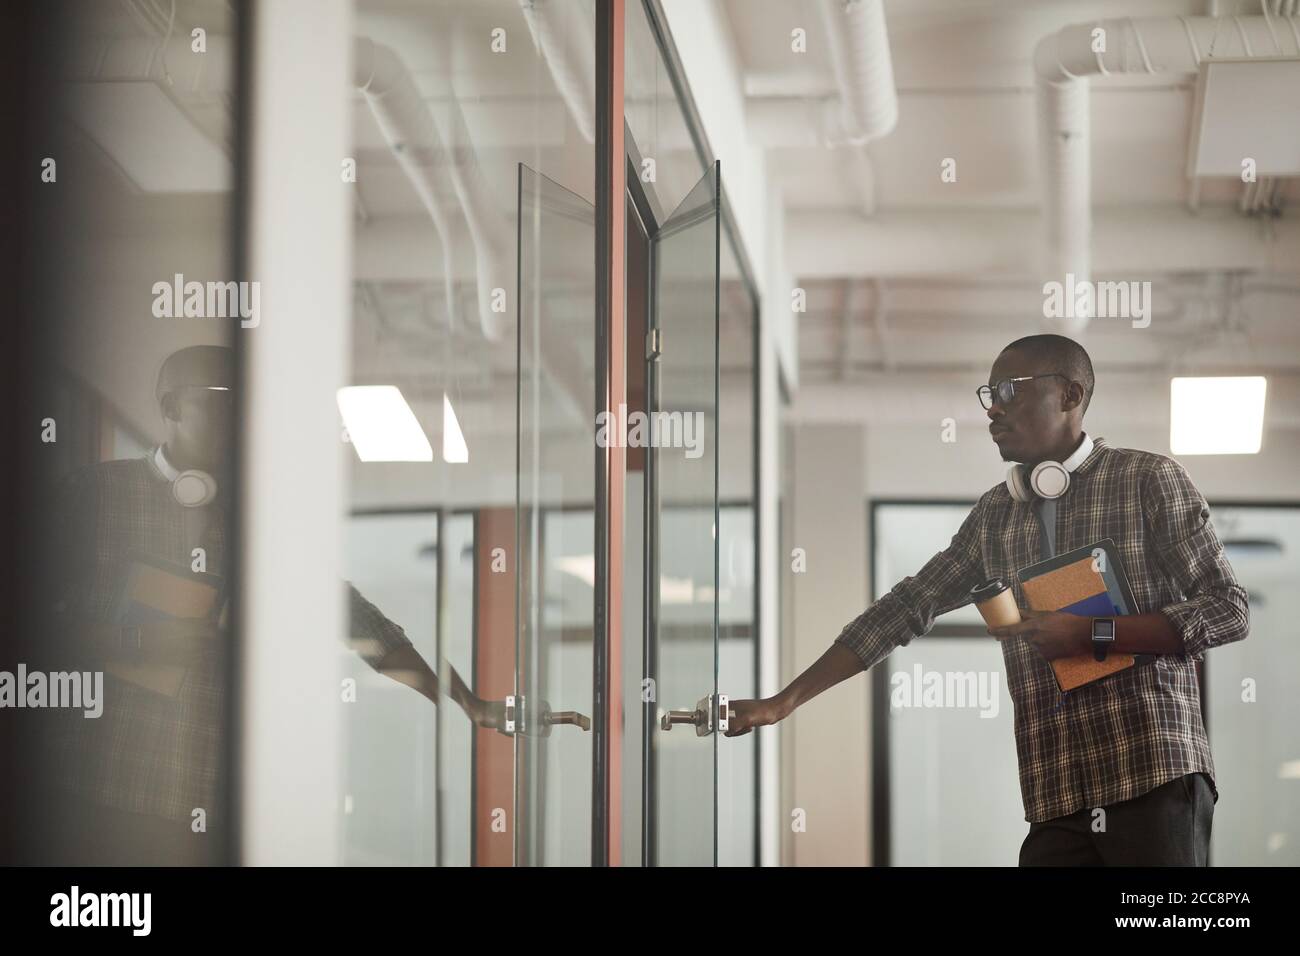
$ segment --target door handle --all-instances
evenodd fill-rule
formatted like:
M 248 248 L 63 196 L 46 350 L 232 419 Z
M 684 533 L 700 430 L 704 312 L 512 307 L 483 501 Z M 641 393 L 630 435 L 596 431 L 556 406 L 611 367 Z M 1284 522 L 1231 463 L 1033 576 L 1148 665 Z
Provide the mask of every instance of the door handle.
M 546 711 L 543 716 L 543 721 L 549 725 L 577 725 L 584 731 L 589 731 L 591 724 L 590 718 L 575 711 L 564 711 L 554 712 Z
M 691 724 L 695 726 L 697 736 L 707 736 L 716 729 L 721 732 L 726 732 L 729 727 L 730 708 L 728 695 L 708 695 L 699 701 L 694 710 L 670 710 L 663 714 L 660 721 L 661 730 L 669 731 L 677 724 Z
M 510 695 L 504 699 L 504 725 L 501 732 L 509 736 L 518 735 L 548 737 L 553 726 L 562 725 L 576 725 L 583 731 L 590 731 L 591 721 L 589 717 L 576 711 L 552 711 L 547 703 L 543 701 L 539 712 L 529 707 L 526 697 Z
M 680 723 L 689 723 L 698 727 L 704 716 L 699 710 L 669 710 L 662 715 L 660 724 L 662 730 L 668 731 L 672 729 L 673 725 Z

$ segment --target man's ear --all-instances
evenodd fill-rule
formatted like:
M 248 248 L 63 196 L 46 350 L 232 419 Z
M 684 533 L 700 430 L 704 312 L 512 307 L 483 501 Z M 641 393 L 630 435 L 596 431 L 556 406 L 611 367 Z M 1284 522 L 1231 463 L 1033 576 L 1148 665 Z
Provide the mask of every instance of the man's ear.
M 1062 410 L 1068 411 L 1081 406 L 1085 395 L 1084 387 L 1081 383 L 1072 381 L 1068 383 L 1065 394 Z
M 175 421 L 180 421 L 180 409 L 177 397 L 173 391 L 163 395 L 160 406 L 164 420 Z

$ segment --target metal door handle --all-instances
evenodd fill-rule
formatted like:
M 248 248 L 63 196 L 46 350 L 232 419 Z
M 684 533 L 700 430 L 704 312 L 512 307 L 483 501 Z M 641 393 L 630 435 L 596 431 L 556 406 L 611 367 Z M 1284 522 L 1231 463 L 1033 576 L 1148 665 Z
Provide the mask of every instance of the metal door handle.
M 716 729 L 721 732 L 726 732 L 729 727 L 730 707 L 728 695 L 708 695 L 699 701 L 694 710 L 670 710 L 663 714 L 660 721 L 661 730 L 670 731 L 675 724 L 691 724 L 695 726 L 697 736 L 707 736 Z
M 666 731 L 671 730 L 673 725 L 678 723 L 698 725 L 702 720 L 704 715 L 697 710 L 686 711 L 682 710 L 669 710 L 661 716 L 661 729 Z
M 562 711 L 560 712 L 548 712 L 543 716 L 546 723 L 552 725 L 577 725 L 584 731 L 589 731 L 591 724 L 590 718 L 575 711 Z
M 546 703 L 542 702 L 540 713 L 534 708 L 527 707 L 526 699 L 522 696 L 516 697 L 512 695 L 505 698 L 504 705 L 504 726 L 502 732 L 508 735 L 521 734 L 544 737 L 548 737 L 554 725 L 575 725 L 584 731 L 591 731 L 591 718 L 576 711 L 552 711 Z M 536 730 L 531 729 L 535 720 Z

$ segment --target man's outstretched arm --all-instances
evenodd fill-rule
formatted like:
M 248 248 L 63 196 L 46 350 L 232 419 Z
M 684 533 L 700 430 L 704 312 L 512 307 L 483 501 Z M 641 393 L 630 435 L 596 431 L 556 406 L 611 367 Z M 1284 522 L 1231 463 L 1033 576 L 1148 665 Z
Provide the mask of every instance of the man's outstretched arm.
M 946 549 L 933 557 L 914 575 L 904 579 L 848 624 L 822 656 L 773 698 L 732 701 L 727 736 L 738 736 L 760 726 L 777 722 L 820 693 L 886 658 L 895 647 L 909 643 L 913 638 L 928 632 L 937 616 L 968 602 L 971 587 L 979 583 L 984 573 L 980 544 L 982 500 L 966 518 Z
M 400 683 L 412 687 L 436 705 L 438 701 L 439 680 L 435 672 L 410 643 L 389 652 L 373 666 L 376 671 Z M 449 697 L 462 708 L 474 724 L 484 728 L 500 729 L 504 727 L 504 704 L 499 701 L 488 701 L 474 694 L 454 668 L 449 666 L 451 678 Z
M 349 584 L 348 591 L 350 634 L 352 645 L 371 668 L 389 678 L 416 690 L 436 705 L 439 699 L 440 686 L 437 674 L 411 643 L 400 626 L 393 622 Z M 504 725 L 504 705 L 483 700 L 474 694 L 454 668 L 450 668 L 451 676 L 449 695 L 478 726 L 497 727 Z
M 758 700 L 745 700 L 732 702 L 727 736 L 737 736 L 750 732 L 754 727 L 772 724 L 784 719 L 799 706 L 817 695 L 865 669 L 864 663 L 858 655 L 841 643 L 834 643 L 819 659 L 774 697 Z

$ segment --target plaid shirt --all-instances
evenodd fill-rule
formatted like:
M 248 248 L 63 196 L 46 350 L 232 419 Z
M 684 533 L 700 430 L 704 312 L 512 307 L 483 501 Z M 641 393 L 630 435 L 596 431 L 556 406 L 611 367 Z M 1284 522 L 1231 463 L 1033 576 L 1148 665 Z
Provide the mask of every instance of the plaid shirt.
M 1070 488 L 1058 502 L 1056 541 L 1059 554 L 1108 537 L 1114 540 L 1128 573 L 1139 613 L 1163 612 L 1183 639 L 1184 653 L 1156 656 L 1150 664 L 1134 667 L 1062 695 L 1049 665 L 1026 639 L 1002 641 L 1009 690 L 1014 704 L 1014 726 L 1025 820 L 1039 822 L 1137 797 L 1174 778 L 1200 770 L 1213 780 L 1214 769 L 1202 716 L 1195 664 L 1207 649 L 1246 638 L 1250 626 L 1247 592 L 1236 580 L 1213 527 L 1207 503 L 1178 461 L 1158 454 L 1110 446 L 1098 437 L 1091 452 L 1072 474 Z M 999 576 L 1011 583 L 1019 606 L 1027 607 L 1017 571 L 1043 558 L 1039 521 L 1030 504 L 1014 501 L 1003 483 L 985 492 L 946 548 L 848 624 L 836 640 L 858 654 L 868 668 L 930 629 L 936 617 L 969 602 L 971 587 Z
M 204 807 L 210 825 L 218 818 L 218 769 L 224 723 L 222 669 L 225 645 L 190 666 L 175 698 L 104 673 L 104 711 L 98 719 L 86 719 L 75 709 L 59 722 L 53 737 L 55 787 L 104 806 L 178 820 L 189 820 L 193 808 Z M 189 568 L 193 543 L 187 540 L 186 511 L 172 496 L 169 484 L 148 458 L 108 461 L 73 474 L 62 491 L 52 577 L 53 597 L 63 614 L 107 624 L 129 563 L 126 556 L 135 552 Z M 372 668 L 390 651 L 410 643 L 403 631 L 349 585 L 352 645 Z M 220 499 L 207 507 L 207 523 L 196 545 L 205 549 L 207 572 L 223 577 L 228 567 L 227 548 L 228 518 Z M 78 668 L 100 670 L 100 663 Z

